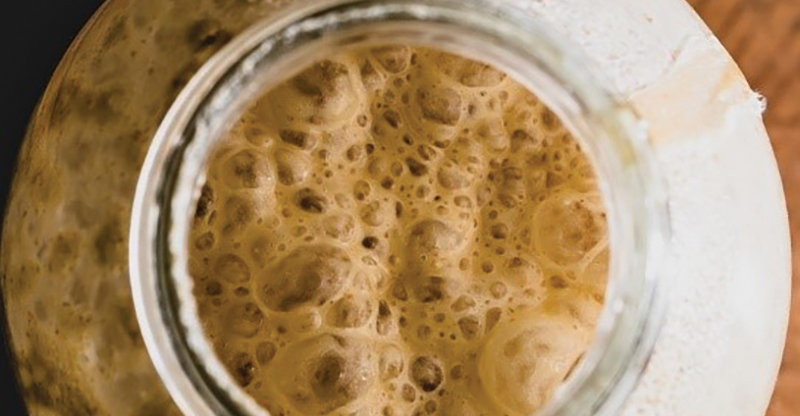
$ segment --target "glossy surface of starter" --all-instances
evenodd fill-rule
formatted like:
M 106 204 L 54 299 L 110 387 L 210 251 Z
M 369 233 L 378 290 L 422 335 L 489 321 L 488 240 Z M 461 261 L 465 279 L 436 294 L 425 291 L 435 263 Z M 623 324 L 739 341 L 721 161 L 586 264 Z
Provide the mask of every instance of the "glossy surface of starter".
M 379 408 L 383 415 L 522 415 L 538 410 L 566 377 L 588 347 L 604 295 L 608 259 L 605 217 L 590 163 L 560 121 L 521 85 L 490 66 L 434 50 L 390 46 L 339 54 L 318 63 L 268 93 L 236 124 L 211 160 L 191 235 L 192 265 L 201 318 L 219 356 L 238 383 L 274 415 L 373 414 Z

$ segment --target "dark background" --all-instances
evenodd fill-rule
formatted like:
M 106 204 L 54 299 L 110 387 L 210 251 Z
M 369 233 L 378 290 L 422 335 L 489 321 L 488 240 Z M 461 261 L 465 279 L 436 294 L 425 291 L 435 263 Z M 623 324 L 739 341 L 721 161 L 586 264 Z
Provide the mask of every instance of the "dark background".
M 0 127 L 0 206 L 4 212 L 18 152 L 27 123 L 55 68 L 71 42 L 103 1 L 97 0 L 4 0 L 0 14 L 0 96 Z M 0 333 L 3 339 L 0 354 L 0 415 L 7 416 L 26 415 L 16 387 L 3 329 Z M 1 326 L 5 327 L 4 317 Z

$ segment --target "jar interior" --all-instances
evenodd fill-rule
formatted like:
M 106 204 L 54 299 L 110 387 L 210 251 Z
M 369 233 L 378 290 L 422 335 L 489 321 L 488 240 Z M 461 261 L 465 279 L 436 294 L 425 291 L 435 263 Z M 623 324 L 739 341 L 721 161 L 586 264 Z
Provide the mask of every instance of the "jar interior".
M 221 137 L 205 166 L 188 241 L 189 263 L 200 320 L 208 341 L 233 380 L 272 415 L 366 414 L 377 408 L 385 414 L 530 414 L 541 409 L 579 363 L 589 347 L 604 300 L 609 258 L 606 214 L 592 161 L 558 117 L 527 88 L 491 65 L 432 48 L 387 44 L 343 50 L 323 57 L 263 94 Z
M 641 170 L 642 142 L 630 139 L 632 118 L 564 46 L 536 31 L 537 23 L 497 10 L 480 14 L 453 4 L 354 4 L 290 13 L 253 28 L 211 59 L 179 97 L 153 143 L 140 181 L 132 224 L 131 266 L 137 312 L 151 356 L 178 405 L 190 414 L 309 414 L 333 414 L 380 409 L 391 414 L 501 411 L 505 414 L 577 414 L 623 397 L 649 351 L 653 283 L 645 272 L 651 225 L 644 208 L 658 187 L 643 188 L 649 173 Z

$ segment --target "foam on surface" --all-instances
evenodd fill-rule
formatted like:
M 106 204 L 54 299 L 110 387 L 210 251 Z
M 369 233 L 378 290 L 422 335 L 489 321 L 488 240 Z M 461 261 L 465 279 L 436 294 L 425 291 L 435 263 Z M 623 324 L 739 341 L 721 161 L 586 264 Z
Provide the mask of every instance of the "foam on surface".
M 196 293 L 204 326 L 219 356 L 239 384 L 274 415 L 374 414 L 376 408 L 384 415 L 437 414 L 525 414 L 539 409 L 575 366 L 588 346 L 603 299 L 607 270 L 606 223 L 592 169 L 584 153 L 556 117 L 529 91 L 491 66 L 434 50 L 395 45 L 331 55 L 268 93 L 241 119 L 212 158 L 191 237 Z

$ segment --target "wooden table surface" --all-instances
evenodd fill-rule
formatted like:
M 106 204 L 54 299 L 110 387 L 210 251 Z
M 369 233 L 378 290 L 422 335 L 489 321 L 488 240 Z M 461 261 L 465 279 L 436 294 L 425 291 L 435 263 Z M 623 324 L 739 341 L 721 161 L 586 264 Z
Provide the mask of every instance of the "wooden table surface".
M 786 351 L 777 388 L 767 416 L 800 416 L 800 410 L 800 0 L 690 0 L 690 2 L 727 47 L 742 68 L 754 89 L 762 93 L 768 99 L 768 108 L 765 119 L 776 153 L 784 183 L 789 211 L 794 251 L 794 288 L 791 320 Z

